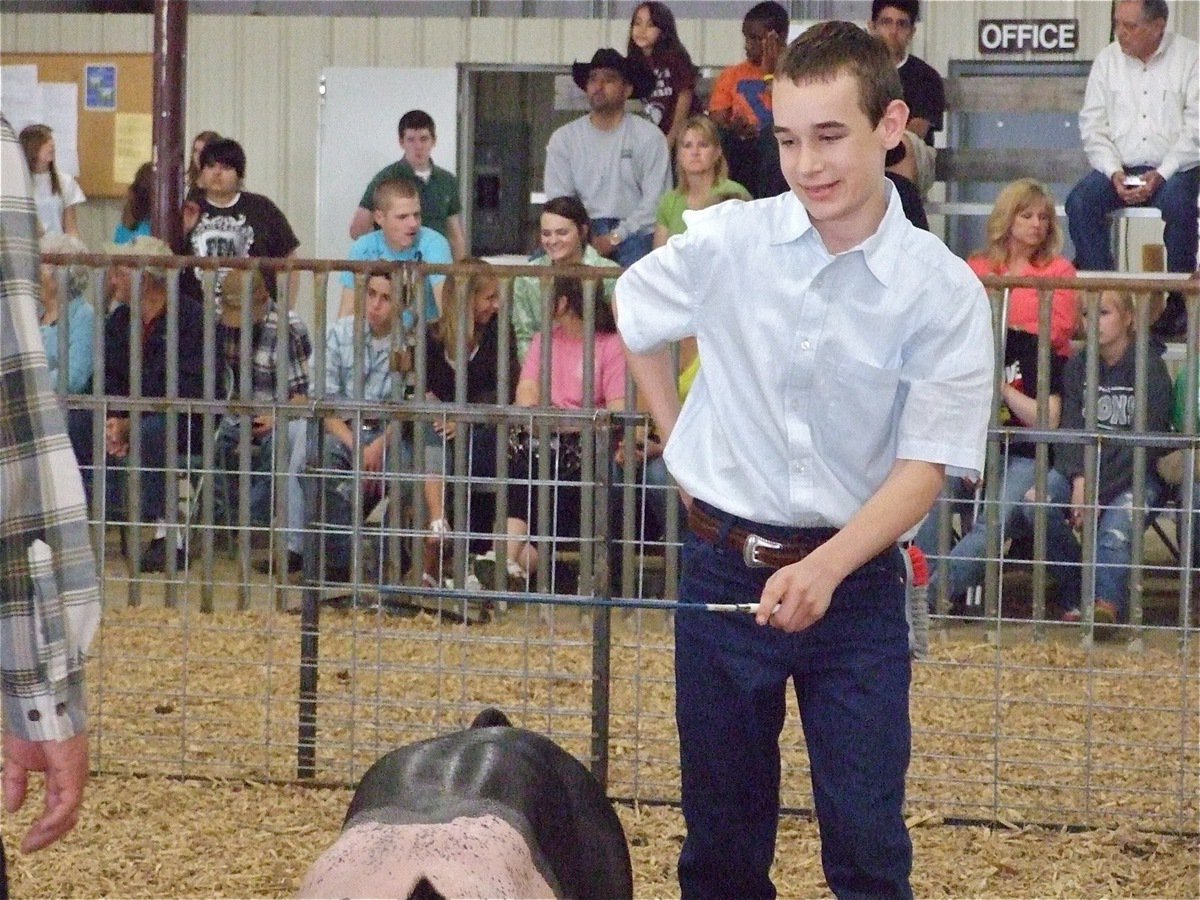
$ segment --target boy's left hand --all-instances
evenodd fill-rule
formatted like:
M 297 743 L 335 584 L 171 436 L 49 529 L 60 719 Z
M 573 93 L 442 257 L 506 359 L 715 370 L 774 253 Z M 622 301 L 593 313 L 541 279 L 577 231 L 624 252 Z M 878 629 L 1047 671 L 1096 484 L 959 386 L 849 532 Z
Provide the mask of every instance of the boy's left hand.
M 779 569 L 769 578 L 763 590 L 755 619 L 759 625 L 769 625 L 789 633 L 803 630 L 821 619 L 829 607 L 834 590 L 841 579 L 826 570 L 816 552 L 797 562 Z

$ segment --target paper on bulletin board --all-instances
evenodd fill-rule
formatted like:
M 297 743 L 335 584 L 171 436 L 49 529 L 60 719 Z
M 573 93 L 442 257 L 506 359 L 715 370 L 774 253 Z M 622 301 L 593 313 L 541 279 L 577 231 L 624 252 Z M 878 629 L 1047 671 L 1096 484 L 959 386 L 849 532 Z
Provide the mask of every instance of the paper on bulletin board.
M 27 125 L 43 122 L 41 93 L 38 87 L 38 70 L 36 65 L 11 65 L 0 67 L 0 107 L 13 130 L 17 134 Z
M 54 135 L 56 169 L 78 177 L 80 173 L 78 146 L 78 85 L 74 83 L 40 82 L 43 122 L 51 128 Z
M 152 118 L 151 114 L 131 113 L 116 113 L 114 121 L 114 136 L 112 181 L 116 184 L 131 184 L 139 167 L 152 158 Z

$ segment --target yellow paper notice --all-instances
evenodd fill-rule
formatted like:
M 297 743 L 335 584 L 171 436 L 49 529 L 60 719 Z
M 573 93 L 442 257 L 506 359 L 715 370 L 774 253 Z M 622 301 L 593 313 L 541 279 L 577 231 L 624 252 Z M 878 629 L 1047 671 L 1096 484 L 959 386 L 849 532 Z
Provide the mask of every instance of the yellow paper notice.
M 140 165 L 151 159 L 152 149 L 152 118 L 151 114 L 131 113 L 116 113 L 114 124 L 113 182 L 117 184 L 131 184 Z

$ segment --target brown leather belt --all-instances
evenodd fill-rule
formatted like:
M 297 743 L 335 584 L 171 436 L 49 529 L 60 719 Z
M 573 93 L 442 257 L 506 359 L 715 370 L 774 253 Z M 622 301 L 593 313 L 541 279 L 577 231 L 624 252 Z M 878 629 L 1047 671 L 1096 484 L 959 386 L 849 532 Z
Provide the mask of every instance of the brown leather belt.
M 711 544 L 726 547 L 740 553 L 747 566 L 757 568 L 779 568 L 798 562 L 838 532 L 836 528 L 813 528 L 797 529 L 797 536 L 787 540 L 776 540 L 764 537 L 739 526 L 731 526 L 725 539 L 721 540 L 723 525 L 697 502 L 693 502 L 688 513 L 688 527 L 699 538 Z

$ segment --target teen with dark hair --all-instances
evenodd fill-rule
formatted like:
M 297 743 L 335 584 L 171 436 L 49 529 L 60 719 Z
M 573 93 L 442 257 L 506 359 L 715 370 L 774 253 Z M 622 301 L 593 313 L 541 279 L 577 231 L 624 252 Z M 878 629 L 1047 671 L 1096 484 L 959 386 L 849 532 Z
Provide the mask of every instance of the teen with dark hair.
M 244 258 L 248 257 L 279 258 L 294 256 L 299 242 L 286 217 L 268 197 L 242 189 L 246 168 L 246 156 L 240 143 L 227 137 L 209 142 L 200 154 L 202 196 L 194 208 L 185 207 L 186 252 L 196 256 Z M 263 271 L 269 293 L 276 298 L 276 277 L 274 271 Z M 220 297 L 220 281 L 228 270 L 220 270 L 217 288 L 218 302 Z M 195 269 L 196 280 L 202 279 L 202 270 Z M 297 279 L 292 278 L 292 292 L 296 289 Z
M 674 14 L 665 3 L 649 0 L 637 6 L 631 18 L 627 55 L 630 61 L 647 69 L 654 77 L 654 85 L 643 101 L 644 110 L 649 119 L 659 126 L 672 150 L 681 135 L 684 121 L 701 110 L 696 93 L 697 71 L 678 34 Z
M 911 680 L 903 557 L 895 542 L 913 531 L 939 493 L 945 472 L 977 473 L 982 470 L 993 379 L 991 319 L 984 290 L 970 269 L 936 238 L 911 226 L 884 174 L 884 155 L 901 140 L 908 113 L 894 65 L 882 43 L 850 23 L 828 22 L 811 27 L 787 48 L 776 70 L 772 115 L 789 193 L 751 203 L 725 203 L 691 214 L 687 231 L 630 268 L 617 283 L 618 318 L 631 369 L 666 446 L 665 459 L 689 505 L 679 603 L 757 603 L 755 616 L 680 612 L 675 615 L 676 717 L 679 730 L 683 812 L 688 830 L 678 866 L 682 897 L 775 897 L 769 873 L 775 848 L 781 783 L 779 735 L 784 722 L 787 681 L 793 680 L 806 739 L 826 879 L 834 895 L 910 897 L 911 844 L 902 813 L 910 748 L 909 687 Z M 669 342 L 697 336 L 703 365 L 681 411 Z
M 398 123 L 398 139 L 402 154 L 402 158 L 380 170 L 367 185 L 349 226 L 350 238 L 360 238 L 379 226 L 374 220 L 376 188 L 384 181 L 402 179 L 410 180 L 418 188 L 423 224 L 446 238 L 450 245 L 453 259 L 462 259 L 468 252 L 464 227 L 462 223 L 459 184 L 454 174 L 434 164 L 431 156 L 436 144 L 436 126 L 431 116 L 423 110 L 413 109 L 402 115 Z

